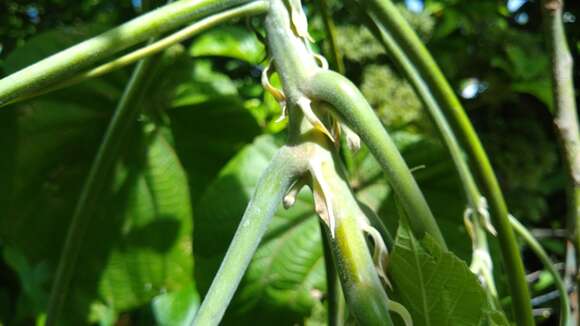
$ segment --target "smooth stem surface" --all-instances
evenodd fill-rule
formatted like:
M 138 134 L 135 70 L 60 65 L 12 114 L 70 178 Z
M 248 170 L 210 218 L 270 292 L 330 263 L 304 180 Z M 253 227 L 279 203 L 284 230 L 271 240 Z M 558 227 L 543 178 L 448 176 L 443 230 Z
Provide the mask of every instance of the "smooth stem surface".
M 330 67 L 335 70 L 341 74 L 345 74 L 345 68 L 343 59 L 342 54 L 339 49 L 337 43 L 337 33 L 335 24 L 332 15 L 331 9 L 328 3 L 328 0 L 316 0 L 323 20 L 326 37 L 326 41 L 328 42 L 329 49 L 328 54 L 330 63 Z
M 515 231 L 524 241 L 536 255 L 542 263 L 547 271 L 553 276 L 554 280 L 555 286 L 559 294 L 560 302 L 560 326 L 567 326 L 571 325 L 570 310 L 569 311 L 570 305 L 567 290 L 565 285 L 559 273 L 554 266 L 554 264 L 541 245 L 519 221 L 514 217 L 510 215 L 510 221 Z
M 157 53 L 173 45 L 186 40 L 202 32 L 219 24 L 235 18 L 262 14 L 268 10 L 268 2 L 259 0 L 212 15 L 155 42 L 102 65 L 51 86 L 41 89 L 37 92 L 26 94 L 24 96 L 16 98 L 5 104 L 12 104 L 16 102 L 28 99 L 70 86 L 92 78 L 99 77 L 122 68 L 138 61 L 146 57 Z
M 334 163 L 339 158 L 330 154 L 328 149 L 333 147 L 329 144 L 318 147 L 318 153 L 314 153 L 313 156 L 322 157 L 323 176 L 325 181 L 333 191 L 330 205 L 335 215 L 336 223 L 334 237 L 328 227 L 322 227 L 325 231 L 341 281 L 342 287 L 349 310 L 359 325 L 393 325 L 388 308 L 388 298 L 376 270 L 361 228 L 360 223 L 366 223 L 366 218 L 356 201 L 347 182 L 338 173 Z
M 389 182 L 406 212 L 409 217 L 410 227 L 418 238 L 422 238 L 427 233 L 431 234 L 442 247 L 446 248 L 446 244 L 428 205 L 423 195 L 409 169 L 395 145 L 371 107 L 355 85 L 343 76 L 331 71 L 320 71 L 305 84 L 305 93 L 315 99 L 326 102 L 332 106 L 342 120 L 346 123 L 358 134 L 385 171 Z
M 376 37 L 382 44 L 390 56 L 400 68 L 425 106 L 441 137 L 453 161 L 459 176 L 469 205 L 475 209 L 478 206 L 481 196 L 474 178 L 464 157 L 460 145 L 439 104 L 435 98 L 429 87 L 405 53 L 393 38 L 377 19 L 374 14 L 369 13 L 368 26 L 374 33 Z
M 567 42 L 562 20 L 563 0 L 542 0 L 542 7 L 546 41 L 550 52 L 552 88 L 554 101 L 554 125 L 559 139 L 561 156 L 567 173 L 567 219 L 566 223 L 570 239 L 574 245 L 576 253 L 576 271 L 577 299 L 576 306 L 580 308 L 580 300 L 578 296 L 580 287 L 580 276 L 578 272 L 580 266 L 580 141 L 577 110 L 575 99 L 575 91 L 573 81 L 573 62 Z
M 343 298 L 337 273 L 333 260 L 332 252 L 328 238 L 325 235 L 324 229 L 325 225 L 321 220 L 320 223 L 324 256 L 326 277 L 327 291 L 327 317 L 328 315 L 327 324 L 330 326 L 340 326 L 344 325 L 344 309 Z
M 219 324 L 262 238 L 275 212 L 298 172 L 294 154 L 287 148 L 282 148 L 274 158 L 262 176 L 239 224 L 238 228 L 216 275 L 191 325 L 204 326 L 210 326 Z
M 366 20 L 367 26 L 374 34 L 403 73 L 412 86 L 426 108 L 437 130 L 451 157 L 461 182 L 467 203 L 473 214 L 473 235 L 474 252 L 481 253 L 489 253 L 486 230 L 479 220 L 481 215 L 477 208 L 481 208 L 481 202 L 482 196 L 459 143 L 439 104 L 425 81 L 400 46 L 379 21 L 374 14 L 369 12 Z M 491 270 L 483 271 L 490 303 L 498 308 L 497 302 L 497 293 Z
M 508 283 L 513 302 L 514 315 L 518 325 L 525 326 L 534 325 L 529 292 L 527 285 L 523 263 L 513 230 L 509 222 L 508 211 L 504 198 L 490 162 L 474 129 L 461 104 L 440 70 L 435 61 L 417 35 L 390 0 L 359 0 L 370 14 L 374 15 L 380 23 L 390 34 L 407 56 L 429 87 L 440 107 L 454 127 L 458 137 L 462 141 L 481 184 L 485 196 L 489 202 L 492 217 L 497 234 L 508 279 Z
M 90 66 L 122 50 L 190 22 L 198 18 L 222 11 L 233 6 L 248 2 L 248 0 L 182 0 L 164 6 L 141 16 L 99 35 L 53 55 L 43 60 L 0 80 L 0 107 L 5 105 L 12 100 L 31 92 L 36 92 L 60 80 L 71 77 L 74 73 Z
M 113 165 L 118 157 L 125 135 L 135 121 L 140 108 L 139 102 L 143 94 L 144 87 L 148 81 L 147 77 L 154 67 L 156 60 L 154 56 L 140 62 L 135 69 L 110 122 L 82 190 L 74 212 L 57 268 L 55 279 L 51 291 L 48 305 L 47 322 L 48 326 L 57 324 L 59 315 L 62 310 L 74 272 L 75 266 L 86 231 L 105 186 L 109 180 Z

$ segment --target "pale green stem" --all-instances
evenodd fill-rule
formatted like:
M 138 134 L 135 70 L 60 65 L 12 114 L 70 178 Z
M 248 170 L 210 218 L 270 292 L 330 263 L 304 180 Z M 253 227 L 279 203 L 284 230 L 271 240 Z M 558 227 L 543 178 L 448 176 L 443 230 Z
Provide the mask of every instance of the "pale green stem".
M 111 172 L 125 138 L 126 133 L 136 121 L 136 117 L 140 109 L 139 101 L 140 101 L 150 73 L 155 65 L 155 57 L 150 57 L 140 62 L 136 67 L 115 111 L 96 156 L 83 187 L 67 232 L 67 236 L 60 258 L 50 295 L 47 314 L 47 326 L 56 325 L 66 299 L 84 237 L 105 186 L 110 179 Z
M 554 266 L 554 265 L 550 258 L 541 245 L 517 219 L 510 215 L 510 221 L 515 231 L 524 241 L 536 255 L 542 263 L 547 271 L 553 276 L 555 285 L 560 297 L 560 326 L 572 326 L 572 321 L 570 317 L 570 306 L 569 299 L 566 287 L 559 273 Z
M 491 213 L 499 242 L 508 279 L 508 283 L 513 300 L 514 315 L 518 324 L 524 326 L 534 325 L 529 293 L 525 276 L 525 272 L 519 249 L 511 226 L 509 222 L 507 206 L 490 162 L 472 125 L 461 104 L 431 55 L 408 23 L 402 16 L 394 4 L 389 0 L 359 0 L 366 9 L 367 13 L 374 15 L 385 31 L 387 31 L 406 55 L 411 63 L 428 86 L 438 104 L 455 129 L 466 149 L 470 160 L 480 180 L 484 194 L 489 202 Z
M 333 157 L 327 149 L 333 146 L 329 144 L 323 144 L 313 151 L 313 156 L 322 157 L 322 173 L 324 180 L 332 191 L 332 198 L 328 203 L 333 211 L 336 224 L 334 235 L 326 225 L 324 228 L 342 284 L 342 288 L 350 311 L 359 325 L 392 325 L 388 305 L 389 301 L 378 275 L 361 228 L 361 223 L 367 223 L 365 215 L 358 205 L 347 182 L 339 173 L 333 162 L 337 162 L 337 157 Z
M 451 157 L 461 181 L 468 207 L 470 207 L 474 215 L 473 224 L 474 232 L 473 236 L 474 250 L 489 253 L 489 249 L 485 229 L 479 219 L 482 215 L 477 211 L 480 207 L 482 197 L 474 178 L 464 156 L 458 141 L 442 110 L 430 89 L 415 67 L 404 52 L 393 38 L 380 23 L 373 13 L 368 13 L 367 25 L 372 30 L 376 37 L 383 45 L 392 58 L 402 71 L 427 109 L 429 114 L 437 129 Z M 489 275 L 483 275 L 485 278 L 486 288 L 490 293 L 491 303 L 495 305 L 497 298 L 497 293 L 495 289 L 495 283 L 490 271 Z
M 92 78 L 96 78 L 136 62 L 146 57 L 157 53 L 173 45 L 186 40 L 202 32 L 219 24 L 235 18 L 262 14 L 267 11 L 268 5 L 266 1 L 259 0 L 212 15 L 155 42 L 102 65 L 51 86 L 41 89 L 37 92 L 26 94 L 24 96 L 16 98 L 5 104 L 6 105 L 38 96 L 76 84 Z
M 53 55 L 0 80 L 0 107 L 14 99 L 29 93 L 37 91 L 63 79 L 69 78 L 79 71 L 85 69 L 106 58 L 129 47 L 188 23 L 198 18 L 221 12 L 231 7 L 247 3 L 247 0 L 182 0 L 164 6 L 99 35 Z
M 331 68 L 334 69 L 341 74 L 345 75 L 345 68 L 343 58 L 337 43 L 337 33 L 335 24 L 332 15 L 331 9 L 328 3 L 328 0 L 317 0 L 321 15 L 323 19 L 324 26 L 326 37 L 326 41 L 328 42 L 329 50 L 329 59 Z
M 576 306 L 580 308 L 580 276 L 578 272 L 580 268 L 580 145 L 580 136 L 573 78 L 573 61 L 566 38 L 562 16 L 564 4 L 563 0 L 542 0 L 542 8 L 546 41 L 550 52 L 552 88 L 554 103 L 554 123 L 560 146 L 560 151 L 567 177 L 567 215 L 566 224 L 570 240 L 574 245 L 576 253 L 576 271 L 575 275 L 576 289 Z M 577 323 L 580 323 L 580 313 L 576 313 L 578 317 Z
M 328 238 L 325 235 L 324 229 L 325 227 L 324 223 L 320 221 L 323 248 L 325 264 L 327 291 L 327 315 L 328 317 L 327 322 L 329 326 L 343 326 L 345 317 L 344 313 L 344 300 L 337 275 L 337 271 L 334 264 L 331 250 Z
M 206 326 L 218 325 L 222 318 L 254 254 L 275 212 L 292 183 L 301 172 L 301 168 L 296 155 L 291 149 L 285 147 L 279 150 L 258 183 L 220 267 L 191 325 Z
M 321 70 L 314 60 L 313 54 L 302 39 L 295 34 L 296 26 L 292 27 L 289 9 L 284 0 L 271 0 L 270 9 L 265 22 L 269 49 L 273 58 L 276 69 L 281 78 L 290 119 L 289 131 L 290 141 L 294 146 L 306 146 L 304 159 L 312 169 L 313 177 L 318 184 L 329 184 L 330 188 L 320 186 L 322 193 L 332 188 L 332 193 L 317 194 L 318 201 L 322 197 L 326 198 L 325 207 L 334 212 L 325 217 L 332 225 L 336 220 L 336 229 L 330 230 L 325 226 L 324 229 L 328 236 L 334 259 L 341 281 L 343 290 L 349 309 L 356 320 L 362 325 L 391 325 L 388 307 L 388 299 L 383 289 L 361 231 L 357 223 L 357 218 L 364 218 L 347 184 L 334 169 L 335 158 L 328 149 L 335 146 L 327 144 L 327 138 L 317 129 L 313 129 L 312 125 L 304 118 L 297 104 L 308 96 L 303 88 L 310 77 Z M 336 231 L 336 238 L 331 235 Z M 322 176 L 316 174 L 317 170 Z
M 431 234 L 442 247 L 446 248 L 444 239 L 425 199 L 409 169 L 395 145 L 380 121 L 366 100 L 355 85 L 343 76 L 331 71 L 320 71 L 302 85 L 305 94 L 314 99 L 326 102 L 332 106 L 338 116 L 358 134 L 381 165 L 393 189 L 409 217 L 410 226 L 416 236 L 421 239 L 426 233 Z

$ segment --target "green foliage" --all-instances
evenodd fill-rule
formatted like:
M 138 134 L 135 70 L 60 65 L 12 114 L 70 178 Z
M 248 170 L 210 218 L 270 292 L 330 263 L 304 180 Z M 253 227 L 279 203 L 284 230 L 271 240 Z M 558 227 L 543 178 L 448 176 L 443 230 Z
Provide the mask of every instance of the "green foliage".
M 394 248 L 389 261 L 389 275 L 393 285 L 393 294 L 392 299 L 404 305 L 413 317 L 413 325 L 480 325 L 484 320 L 487 308 L 486 297 L 475 275 L 473 275 L 465 263 L 450 252 L 443 250 L 429 235 L 421 241 L 415 239 L 405 223 L 401 223 L 397 235 Z
M 219 56 L 228 57 L 256 64 L 265 59 L 265 50 L 263 45 L 258 40 L 254 34 L 246 28 L 242 28 L 238 26 L 225 25 L 212 30 L 206 33 L 195 41 L 189 51 L 193 57 L 210 56 Z
M 121 158 L 117 162 L 86 238 L 68 302 L 70 312 L 62 324 L 138 324 L 187 325 L 191 320 L 218 267 L 260 175 L 284 139 L 276 134 L 287 124 L 273 122 L 281 112 L 278 103 L 262 89 L 259 78 L 267 50 L 252 31 L 242 24 L 229 24 L 204 33 L 191 42 L 167 50 L 146 91 L 141 114 L 126 137 Z M 358 22 L 350 7 L 340 1 L 331 4 L 338 27 L 338 43 L 346 62 L 347 74 L 358 84 L 395 139 L 440 224 L 451 251 L 442 250 L 429 238 L 417 241 L 400 221 L 394 196 L 379 167 L 364 147 L 355 157 L 349 178 L 358 199 L 378 214 L 392 233 L 398 230 L 388 269 L 393 286 L 390 296 L 411 311 L 415 325 L 507 325 L 505 314 L 490 309 L 481 287 L 464 262 L 471 258 L 471 245 L 462 220 L 466 202 L 448 154 L 432 132 L 421 103 L 377 41 Z M 19 325 L 42 322 L 50 288 L 69 221 L 87 173 L 127 78 L 127 69 L 58 92 L 0 110 L 0 324 Z M 475 97 L 463 100 L 481 133 L 513 213 L 542 226 L 562 225 L 562 169 L 555 152 L 555 141 L 545 121 L 551 100 L 547 70 L 548 61 L 533 11 L 527 7 L 519 11 L 530 14 L 530 24 L 517 24 L 502 2 L 431 1 L 419 15 L 405 10 L 404 14 L 427 44 L 458 92 L 466 79 L 476 78 L 482 85 Z M 224 324 L 324 325 L 326 321 L 326 283 L 320 231 L 309 191 L 303 191 L 289 211 L 280 207 L 257 252 L 225 317 Z M 50 0 L 34 2 L 7 1 L 0 4 L 0 65 L 4 76 L 134 15 L 129 2 L 101 0 L 70 3 Z M 308 9 L 315 39 L 325 42 L 318 11 Z M 542 280 L 532 288 L 537 292 L 548 291 L 552 280 Z M 549 239 L 555 258 L 563 251 L 560 241 Z M 37 23 L 26 13 L 33 5 L 39 12 Z M 569 9 L 577 15 L 577 4 Z M 271 81 L 279 87 L 277 75 Z
M 249 323 L 281 323 L 280 314 L 285 315 L 284 325 L 291 325 L 311 315 L 314 308 L 319 305 L 326 286 L 319 226 L 317 219 L 314 215 L 310 194 L 302 193 L 298 198 L 296 204 L 289 210 L 279 209 L 274 218 L 242 282 L 230 309 L 231 314 L 226 316 L 226 322 L 234 325 L 243 320 Z M 196 210 L 195 253 L 198 266 L 196 273 L 200 290 L 206 290 L 224 254 L 251 195 L 261 174 L 272 158 L 280 142 L 275 141 L 272 136 L 263 136 L 256 139 L 253 144 L 246 147 L 228 163 L 220 173 L 218 178 L 208 188 Z

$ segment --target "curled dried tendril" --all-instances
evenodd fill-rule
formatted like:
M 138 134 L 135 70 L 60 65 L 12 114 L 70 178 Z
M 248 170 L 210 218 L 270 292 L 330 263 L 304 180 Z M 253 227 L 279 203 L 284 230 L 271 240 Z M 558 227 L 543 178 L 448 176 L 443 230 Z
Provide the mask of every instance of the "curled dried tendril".
M 330 187 L 324 178 L 323 169 L 324 162 L 319 158 L 312 158 L 309 163 L 309 169 L 312 179 L 312 187 L 315 207 L 315 211 L 330 229 L 332 238 L 335 236 L 336 220 L 333 208 L 333 196 Z
M 479 214 L 482 218 L 483 219 L 483 223 L 488 232 L 495 236 L 497 235 L 497 231 L 496 230 L 491 222 L 488 206 L 486 198 L 480 196 L 480 200 L 477 209 Z
M 298 99 L 296 103 L 303 113 L 306 119 L 312 124 L 314 128 L 320 131 L 324 134 L 329 137 L 330 140 L 335 144 L 335 139 L 331 132 L 328 130 L 324 124 L 312 109 L 311 100 L 304 96 L 303 96 Z
M 367 223 L 362 226 L 362 230 L 372 239 L 374 248 L 373 253 L 373 260 L 377 273 L 386 286 L 392 289 L 392 285 L 388 278 L 386 274 L 386 269 L 388 262 L 388 250 L 379 232 L 373 227 Z
M 286 194 L 283 199 L 283 205 L 285 209 L 287 209 L 291 207 L 295 204 L 296 200 L 296 198 L 301 189 L 305 186 L 307 181 L 305 177 L 301 177 L 303 178 L 298 179 L 290 188 Z
M 310 35 L 308 31 L 308 23 L 307 18 L 303 10 L 300 0 L 287 0 L 290 7 L 291 22 L 297 35 L 305 41 L 309 42 L 314 43 L 313 39 Z
M 389 299 L 387 305 L 388 303 L 388 309 L 393 312 L 397 313 L 401 318 L 406 326 L 413 326 L 413 322 L 412 317 L 408 310 L 401 304 L 395 301 Z
M 284 93 L 279 89 L 275 87 L 270 83 L 270 79 L 273 59 L 270 59 L 267 65 L 262 72 L 261 81 L 262 85 L 266 92 L 270 93 L 274 98 L 280 105 L 282 110 L 281 116 L 275 122 L 279 122 L 285 119 L 287 115 L 287 108 L 286 97 Z
M 479 247 L 479 236 L 476 232 L 474 224 L 471 220 L 478 217 L 485 226 L 486 230 L 495 235 L 495 230 L 489 222 L 489 214 L 487 211 L 487 205 L 483 196 L 480 205 L 476 211 L 471 208 L 467 208 L 464 213 L 464 221 L 466 229 L 472 241 L 472 260 L 470 266 L 470 270 L 479 277 L 481 284 L 489 289 L 494 293 L 496 292 L 492 279 L 493 263 L 489 253 L 486 249 Z

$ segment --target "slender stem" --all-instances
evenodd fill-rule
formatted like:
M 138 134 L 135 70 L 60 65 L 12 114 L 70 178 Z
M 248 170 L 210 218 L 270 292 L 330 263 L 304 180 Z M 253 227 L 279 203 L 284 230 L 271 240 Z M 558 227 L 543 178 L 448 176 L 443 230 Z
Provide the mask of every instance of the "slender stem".
M 320 12 L 322 16 L 324 25 L 325 32 L 329 47 L 329 51 L 328 55 L 331 67 L 341 74 L 345 75 L 345 68 L 342 54 L 339 49 L 337 43 L 337 33 L 335 24 L 332 15 L 331 9 L 328 3 L 328 0 L 317 0 Z
M 80 198 L 76 205 L 75 209 L 60 258 L 49 299 L 47 317 L 47 325 L 51 326 L 56 324 L 66 298 L 74 271 L 76 262 L 83 242 L 84 237 L 102 192 L 107 184 L 113 165 L 117 158 L 127 132 L 135 121 L 136 116 L 140 108 L 138 104 L 142 97 L 144 88 L 147 82 L 147 77 L 154 67 L 156 61 L 154 56 L 140 62 L 135 69 L 110 122 L 81 192 Z
M 149 38 L 174 29 L 197 18 L 204 17 L 224 10 L 233 6 L 248 2 L 248 0 L 183 0 L 166 5 L 97 36 L 55 54 L 43 60 L 0 80 L 0 106 L 4 105 L 13 99 L 31 92 L 35 92 L 60 80 L 70 77 L 76 72 L 86 68 L 112 55 L 129 47 L 144 41 Z
M 270 222 L 272 217 L 295 178 L 299 173 L 300 169 L 297 162 L 295 153 L 290 149 L 285 147 L 279 151 L 263 174 L 241 220 L 227 252 L 213 281 L 191 325 L 207 326 L 218 325 L 224 314 Z
M 129 65 L 146 57 L 157 53 L 173 45 L 188 39 L 202 32 L 219 24 L 235 18 L 262 14 L 267 11 L 268 3 L 262 0 L 258 0 L 215 14 L 196 22 L 181 30 L 132 52 L 114 60 L 82 73 L 71 78 L 39 90 L 35 92 L 26 94 L 20 97 L 16 98 L 5 104 L 6 105 L 28 99 L 70 86 L 92 78 L 96 78 Z
M 337 272 L 333 262 L 332 253 L 328 239 L 325 235 L 324 229 L 325 227 L 324 223 L 320 221 L 323 248 L 325 264 L 327 289 L 327 302 L 328 324 L 330 326 L 340 326 L 344 325 L 344 305 L 342 304 L 343 298 L 341 291 L 339 280 L 337 276 Z
M 525 242 L 540 260 L 548 272 L 553 276 L 555 285 L 560 297 L 560 326 L 566 326 L 571 325 L 570 311 L 569 309 L 570 305 L 566 287 L 559 273 L 548 255 L 540 244 L 520 222 L 514 217 L 510 215 L 510 221 L 515 231 Z
M 474 129 L 461 104 L 440 70 L 435 61 L 417 35 L 390 0 L 359 0 L 369 13 L 373 14 L 390 34 L 404 52 L 429 87 L 440 107 L 454 127 L 465 147 L 481 183 L 484 194 L 490 203 L 491 215 L 494 221 L 508 279 L 508 283 L 513 300 L 514 315 L 518 324 L 523 326 L 534 325 L 534 323 L 523 263 L 515 237 L 508 218 L 508 211 L 500 188 L 489 160 Z
M 426 108 L 440 135 L 451 157 L 461 182 L 468 206 L 473 213 L 473 232 L 472 236 L 474 256 L 472 263 L 476 260 L 482 258 L 475 255 L 484 254 L 490 257 L 485 229 L 480 221 L 483 216 L 478 210 L 487 208 L 481 206 L 482 197 L 474 177 L 465 159 L 459 143 L 440 106 L 426 82 L 422 77 L 400 46 L 379 21 L 373 13 L 368 12 L 365 22 L 405 75 Z M 490 268 L 484 267 L 480 271 L 485 280 L 485 288 L 488 293 L 488 298 L 491 304 L 499 308 L 495 283 L 491 270 L 491 265 Z
M 422 238 L 425 233 L 429 233 L 446 249 L 445 242 L 428 205 L 409 169 L 395 145 L 371 107 L 355 85 L 343 76 L 331 71 L 320 71 L 303 85 L 305 93 L 311 97 L 331 104 L 341 119 L 345 122 L 359 135 L 383 168 L 393 189 L 409 217 L 411 228 L 418 238 Z
M 576 306 L 580 308 L 580 276 L 578 272 L 580 266 L 580 141 L 577 110 L 575 99 L 575 91 L 573 81 L 573 60 L 567 42 L 562 20 L 563 0 L 542 0 L 542 9 L 545 28 L 545 37 L 549 49 L 552 66 L 551 73 L 554 104 L 554 125 L 559 139 L 561 156 L 564 163 L 567 176 L 567 219 L 566 223 L 570 241 L 574 244 L 577 257 L 576 276 L 577 299 Z M 577 323 L 580 323 L 580 313 L 578 317 Z

